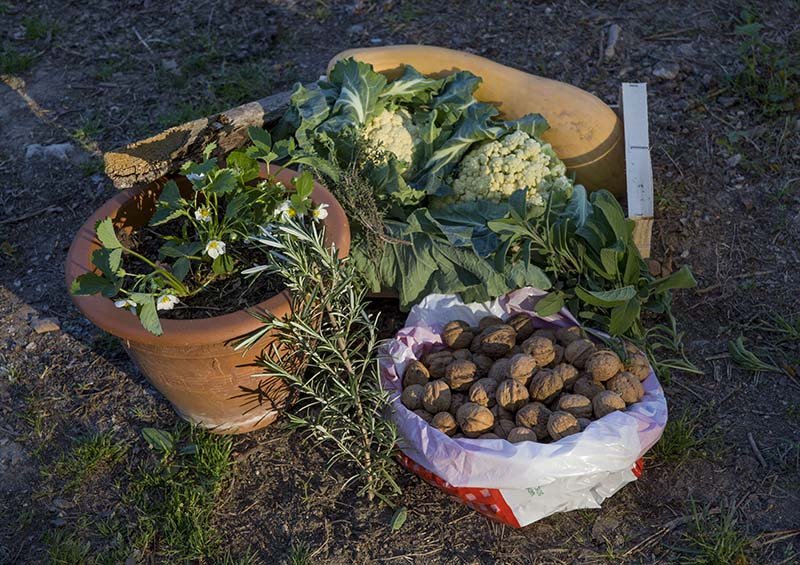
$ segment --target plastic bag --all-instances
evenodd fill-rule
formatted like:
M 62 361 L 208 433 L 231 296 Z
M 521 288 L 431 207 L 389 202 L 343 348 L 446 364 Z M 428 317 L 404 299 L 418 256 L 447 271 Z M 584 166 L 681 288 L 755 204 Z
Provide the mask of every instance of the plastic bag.
M 411 310 L 405 326 L 387 345 L 387 356 L 380 362 L 384 386 L 392 393 L 392 418 L 398 427 L 401 463 L 413 472 L 483 514 L 514 527 L 524 526 L 554 513 L 582 508 L 598 508 L 602 501 L 641 474 L 641 457 L 662 435 L 667 419 L 667 404 L 661 387 L 653 372 L 643 383 L 645 397 L 624 412 L 614 412 L 592 423 L 582 432 L 548 444 L 529 442 L 513 444 L 503 440 L 453 439 L 431 426 L 400 403 L 401 379 L 406 364 L 432 350 L 443 348 L 440 333 L 447 322 L 458 318 L 476 326 L 479 319 L 489 315 L 504 317 L 522 312 L 532 315 L 538 328 L 554 328 L 577 325 L 577 320 L 565 309 L 544 319 L 533 313 L 533 306 L 545 292 L 531 288 L 523 288 L 486 304 L 465 304 L 453 295 L 430 295 Z

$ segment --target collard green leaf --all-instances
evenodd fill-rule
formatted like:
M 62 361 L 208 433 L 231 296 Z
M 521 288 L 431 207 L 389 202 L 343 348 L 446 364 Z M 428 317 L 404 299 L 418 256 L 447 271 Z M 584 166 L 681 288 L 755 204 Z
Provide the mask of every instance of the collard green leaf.
M 330 81 L 340 88 L 339 95 L 333 107 L 333 113 L 345 118 L 350 122 L 357 125 L 364 125 L 369 119 L 378 114 L 382 107 L 379 103 L 379 97 L 387 82 L 383 75 L 374 71 L 371 65 L 349 58 L 337 62 L 330 73 Z
M 308 142 L 308 133 L 329 117 L 333 102 L 326 97 L 326 93 L 317 85 L 307 88 L 298 82 L 294 87 L 290 100 L 290 105 L 289 109 L 276 129 L 276 135 L 280 138 L 284 138 L 294 134 L 301 146 L 306 146 Z
M 112 249 L 121 248 L 122 246 L 117 237 L 115 231 L 111 218 L 106 218 L 99 221 L 96 225 L 96 235 L 102 246 L 108 249 Z
M 169 180 L 164 186 L 160 195 L 159 199 L 156 203 L 156 210 L 149 223 L 150 226 L 157 226 L 163 224 L 180 216 L 184 211 L 183 206 L 185 203 L 180 194 L 177 184 L 173 180 Z
M 616 289 L 604 291 L 590 291 L 579 286 L 575 288 L 576 295 L 584 302 L 589 305 L 607 308 L 621 305 L 635 297 L 638 294 L 634 286 L 627 286 Z
M 592 194 L 592 206 L 601 210 L 604 218 L 613 231 L 616 240 L 628 242 L 630 238 L 632 227 L 626 219 L 623 211 L 619 203 L 613 195 L 607 191 L 598 191 Z
M 411 65 L 406 65 L 402 76 L 391 82 L 386 85 L 380 97 L 392 102 L 413 102 L 417 104 L 421 104 L 429 102 L 434 92 L 438 91 L 443 83 L 443 79 L 438 79 L 426 77 L 418 72 Z
M 508 121 L 503 121 L 503 127 L 510 131 L 521 130 L 533 137 L 539 138 L 549 129 L 549 125 L 545 118 L 539 114 L 531 113 L 533 114 L 528 114 L 516 120 Z
M 530 286 L 542 290 L 548 290 L 551 286 L 551 282 L 545 273 L 537 266 L 525 261 L 516 261 L 508 271 L 507 284 L 508 289 L 496 295 L 498 296 L 509 290 Z
M 563 308 L 565 303 L 565 296 L 563 292 L 559 291 L 554 291 L 539 299 L 533 310 L 540 316 L 547 317 L 555 314 Z
M 432 103 L 432 107 L 438 110 L 440 118 L 444 123 L 455 123 L 461 116 L 466 109 L 476 103 L 473 94 L 483 80 L 469 71 L 459 71 L 445 78 L 445 85 L 441 92 L 435 97 Z
M 640 315 L 641 303 L 638 297 L 634 297 L 623 304 L 615 307 L 611 310 L 610 319 L 608 327 L 609 333 L 614 336 L 621 336 L 639 319 Z
M 658 279 L 652 283 L 652 291 L 657 294 L 663 292 L 674 289 L 681 289 L 694 288 L 697 283 L 688 267 L 684 266 L 677 271 L 665 277 Z
M 563 213 L 563 216 L 570 219 L 578 229 L 585 224 L 591 211 L 591 205 L 587 196 L 586 188 L 581 185 L 576 184 L 573 189 L 572 196 Z

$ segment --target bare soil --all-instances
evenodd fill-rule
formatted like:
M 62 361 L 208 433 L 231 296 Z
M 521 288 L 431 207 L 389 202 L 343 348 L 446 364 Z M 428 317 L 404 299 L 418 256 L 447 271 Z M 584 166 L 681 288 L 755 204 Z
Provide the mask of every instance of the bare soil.
M 571 83 L 617 105 L 620 81 L 648 82 L 657 213 L 653 255 L 667 270 L 691 264 L 699 289 L 677 293 L 674 304 L 689 356 L 704 372 L 699 376 L 676 371 L 664 385 L 673 419 L 694 418 L 693 447 L 678 458 L 648 457 L 642 476 L 596 509 L 558 514 L 518 531 L 497 526 L 407 473 L 399 471 L 409 518 L 394 534 L 388 525 L 392 511 L 339 489 L 345 469 L 320 474 L 329 454 L 306 446 L 279 425 L 234 440 L 233 471 L 220 493 L 211 521 L 228 556 L 252 563 L 283 563 L 309 547 L 309 562 L 528 563 L 713 562 L 697 540 L 702 531 L 721 543 L 719 518 L 732 508 L 735 521 L 728 529 L 747 543 L 743 563 L 797 563 L 800 521 L 800 397 L 797 342 L 782 342 L 763 324 L 771 315 L 800 316 L 800 125 L 796 110 L 774 112 L 729 86 L 725 77 L 742 69 L 741 36 L 734 33 L 743 3 L 724 1 L 536 2 L 455 2 L 274 0 L 262 3 L 225 1 L 93 1 L 15 0 L 0 3 L 0 57 L 12 50 L 33 56 L 28 69 L 9 71 L 0 84 L 0 563 L 39 563 L 54 559 L 58 540 L 71 535 L 87 545 L 77 562 L 105 561 L 106 549 L 119 543 L 128 562 L 175 562 L 156 537 L 142 546 L 124 537 L 136 524 L 136 513 L 121 493 L 124 471 L 153 456 L 139 433 L 143 427 L 171 428 L 179 418 L 141 376 L 119 345 L 82 317 L 70 303 L 62 276 L 66 251 L 80 223 L 115 191 L 101 173 L 101 153 L 195 117 L 290 88 L 294 81 L 316 79 L 334 54 L 347 47 L 422 42 L 470 51 L 523 70 Z M 80 437 L 106 432 L 130 448 L 122 462 L 98 469 L 77 489 L 55 470 Z M 758 2 L 763 37 L 796 51 L 800 9 L 795 2 Z M 754 373 L 733 363 L 726 345 L 740 334 L 784 365 L 783 371 Z M 26 158 L 26 145 L 66 142 L 75 147 L 66 160 Z M 611 59 L 603 55 L 609 24 L 621 25 L 621 38 Z M 57 319 L 61 330 L 37 335 L 31 322 L 46 317 Z M 397 326 L 398 315 L 390 314 L 386 329 Z

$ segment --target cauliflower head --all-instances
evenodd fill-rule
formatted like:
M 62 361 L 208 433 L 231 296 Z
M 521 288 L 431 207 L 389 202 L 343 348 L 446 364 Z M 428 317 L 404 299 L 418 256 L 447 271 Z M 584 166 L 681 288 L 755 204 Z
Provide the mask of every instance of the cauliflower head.
M 364 129 L 364 136 L 383 149 L 392 153 L 401 161 L 411 164 L 415 145 L 419 137 L 418 128 L 413 122 L 410 114 L 402 108 L 395 111 L 385 111 L 375 117 L 367 123 Z
M 495 202 L 509 198 L 516 190 L 527 188 L 527 199 L 530 204 L 538 206 L 544 205 L 548 194 L 551 190 L 566 191 L 573 185 L 566 175 L 566 169 L 549 144 L 543 143 L 521 130 L 517 130 L 497 140 L 486 143 L 468 152 L 460 163 L 457 175 L 452 184 L 454 201 L 471 201 L 487 199 Z

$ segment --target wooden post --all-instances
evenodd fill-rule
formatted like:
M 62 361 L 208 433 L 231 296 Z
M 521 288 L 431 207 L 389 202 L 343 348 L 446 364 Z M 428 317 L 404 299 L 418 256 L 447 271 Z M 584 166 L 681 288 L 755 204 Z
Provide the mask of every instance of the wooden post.
M 651 249 L 651 240 L 654 212 L 653 179 L 649 141 L 647 98 L 647 88 L 645 83 L 622 83 L 620 103 L 624 126 L 625 146 L 625 159 L 628 215 L 634 222 L 633 239 L 643 258 L 649 258 Z

